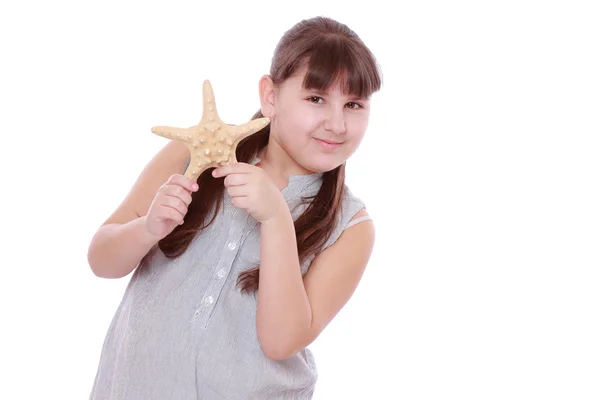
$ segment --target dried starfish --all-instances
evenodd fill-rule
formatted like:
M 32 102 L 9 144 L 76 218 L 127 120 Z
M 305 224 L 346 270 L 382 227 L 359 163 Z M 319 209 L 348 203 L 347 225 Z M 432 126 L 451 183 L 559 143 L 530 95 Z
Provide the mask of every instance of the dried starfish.
M 212 86 L 206 79 L 203 84 L 203 112 L 201 120 L 198 124 L 189 128 L 180 128 L 165 126 L 156 126 L 151 129 L 153 133 L 166 138 L 183 142 L 190 150 L 191 160 L 184 174 L 189 178 L 195 180 L 207 169 L 237 162 L 236 155 L 236 149 L 241 140 L 259 131 L 270 123 L 270 119 L 265 117 L 252 120 L 242 125 L 233 125 L 225 124 L 220 118 L 217 112 Z

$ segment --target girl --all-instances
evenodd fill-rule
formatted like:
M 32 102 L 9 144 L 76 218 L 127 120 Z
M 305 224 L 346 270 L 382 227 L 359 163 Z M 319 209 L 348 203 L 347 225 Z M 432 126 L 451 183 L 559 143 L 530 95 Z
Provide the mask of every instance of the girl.
M 318 374 L 309 346 L 352 296 L 366 267 L 374 242 L 374 228 L 363 203 L 349 192 L 344 183 L 344 164 L 358 147 L 368 126 L 370 96 L 382 86 L 375 58 L 353 31 L 344 25 L 325 17 L 302 21 L 285 33 L 275 50 L 269 75 L 263 76 L 259 83 L 261 108 L 253 118 L 270 117 L 271 124 L 238 145 L 237 163 L 206 171 L 194 182 L 183 175 L 189 161 L 189 150 L 178 141 L 170 141 L 147 165 L 123 202 L 96 233 L 89 246 L 88 260 L 95 275 L 105 278 L 122 278 L 135 269 L 108 331 L 90 398 L 106 400 L 137 399 L 311 399 Z

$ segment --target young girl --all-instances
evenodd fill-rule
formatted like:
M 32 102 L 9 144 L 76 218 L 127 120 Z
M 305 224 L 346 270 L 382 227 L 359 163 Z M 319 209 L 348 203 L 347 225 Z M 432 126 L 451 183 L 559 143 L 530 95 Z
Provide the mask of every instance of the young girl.
M 189 150 L 178 141 L 170 141 L 147 165 L 123 202 L 97 232 L 90 243 L 88 258 L 93 273 L 102 278 L 122 278 L 135 269 L 108 331 L 90 398 L 106 400 L 201 399 L 312 399 L 317 373 L 312 354 L 307 348 L 353 295 L 369 259 L 374 241 L 374 228 L 363 203 L 349 192 L 344 183 L 344 164 L 358 147 L 368 126 L 370 96 L 382 86 L 375 58 L 353 31 L 344 25 L 328 18 L 316 18 L 299 22 L 283 36 L 274 53 L 270 74 L 259 79 L 261 110 L 252 118 L 269 117 L 271 124 L 239 144 L 236 163 L 205 171 L 195 182 L 182 175 L 189 162 Z

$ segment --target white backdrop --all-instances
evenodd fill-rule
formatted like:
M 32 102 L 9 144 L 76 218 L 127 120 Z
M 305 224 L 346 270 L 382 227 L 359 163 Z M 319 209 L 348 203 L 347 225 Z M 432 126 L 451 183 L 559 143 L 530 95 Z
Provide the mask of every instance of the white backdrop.
M 354 297 L 312 346 L 320 373 L 315 399 L 600 399 L 600 254 L 600 145 L 599 14 L 590 1 L 418 2 L 386 3 L 381 1 L 225 2 L 176 1 L 150 2 L 128 0 L 95 2 L 58 1 L 3 2 L 0 8 L 0 101 L 2 202 L 0 399 L 86 399 L 91 389 L 104 336 L 129 279 L 105 280 L 93 276 L 86 261 L 87 246 L 96 229 L 121 201 L 145 164 L 166 141 L 149 131 L 155 125 L 192 126 L 201 116 L 201 81 L 211 79 L 224 122 L 242 124 L 258 109 L 258 78 L 268 70 L 273 49 L 283 32 L 302 18 L 325 14 L 353 28 L 374 51 L 384 71 L 384 89 L 374 97 L 371 124 L 362 146 L 348 163 L 348 185 L 366 202 L 379 232 L 372 260 Z

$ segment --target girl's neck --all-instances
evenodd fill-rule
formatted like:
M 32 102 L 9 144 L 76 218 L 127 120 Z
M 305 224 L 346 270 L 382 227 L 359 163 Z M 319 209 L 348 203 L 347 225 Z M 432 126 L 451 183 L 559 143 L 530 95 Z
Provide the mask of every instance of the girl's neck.
M 281 190 L 289 184 L 290 178 L 302 175 L 308 175 L 314 172 L 307 170 L 294 161 L 288 153 L 272 138 L 270 138 L 268 144 L 258 152 L 257 158 L 260 160 L 256 165 L 260 167 L 267 173 L 279 188 Z

